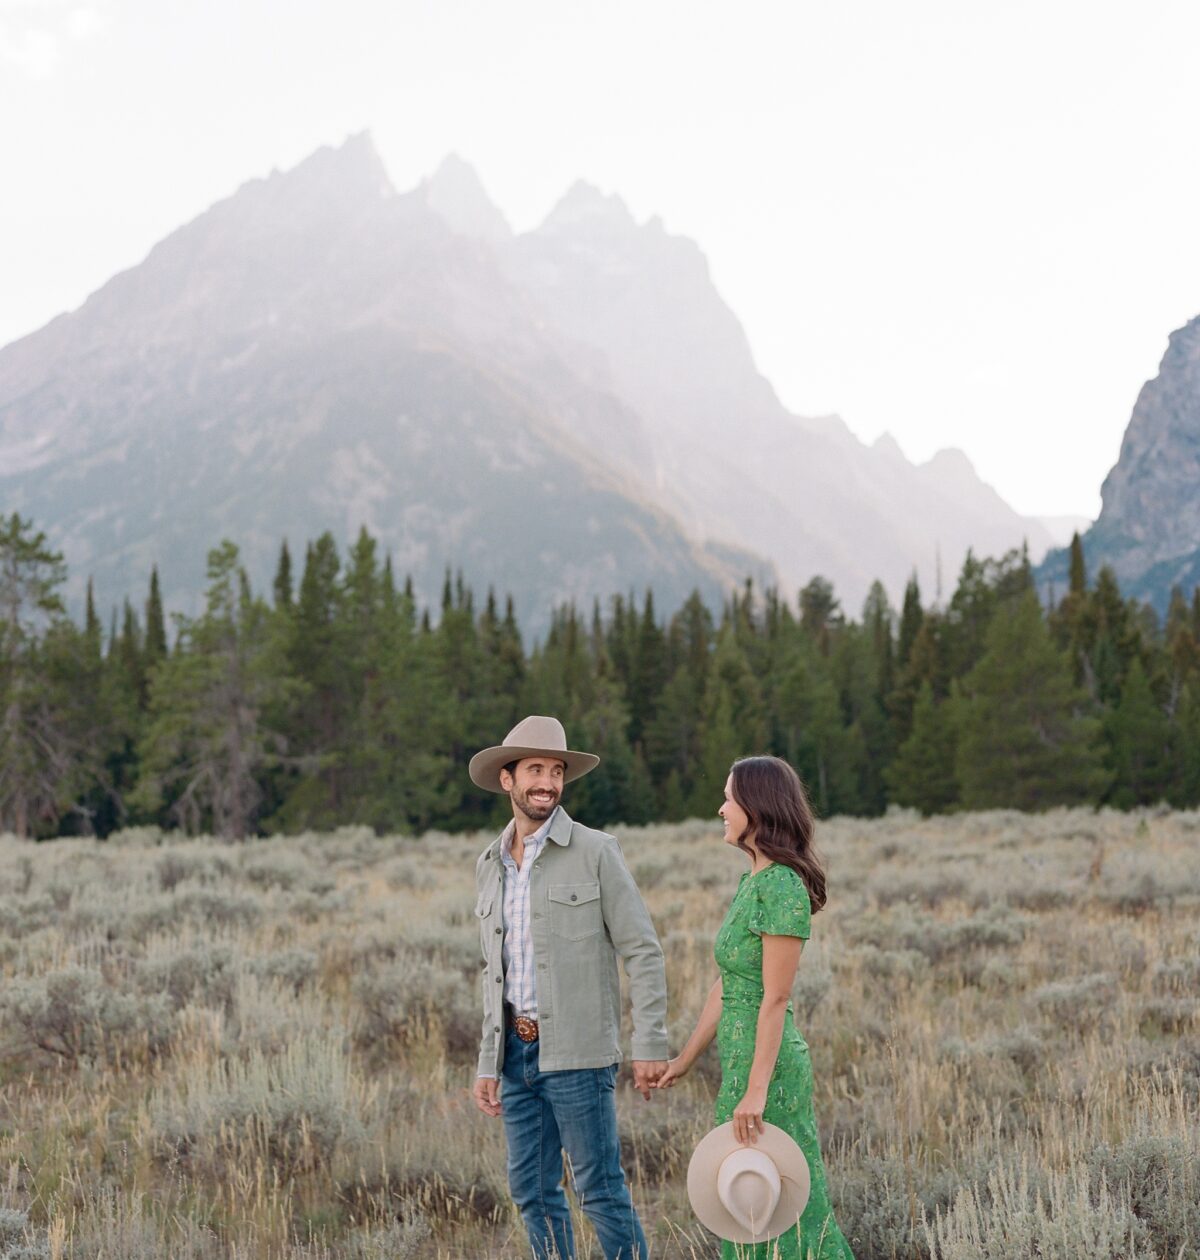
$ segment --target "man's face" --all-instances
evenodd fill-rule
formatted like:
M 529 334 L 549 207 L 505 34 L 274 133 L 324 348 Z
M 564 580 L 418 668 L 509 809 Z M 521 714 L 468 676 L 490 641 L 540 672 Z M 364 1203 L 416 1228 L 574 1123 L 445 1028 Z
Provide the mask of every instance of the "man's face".
M 520 760 L 516 765 L 512 774 L 503 769 L 499 772 L 501 787 L 510 794 L 514 809 L 518 809 L 532 821 L 541 822 L 548 818 L 560 801 L 564 779 L 565 762 L 554 758 L 531 757 Z

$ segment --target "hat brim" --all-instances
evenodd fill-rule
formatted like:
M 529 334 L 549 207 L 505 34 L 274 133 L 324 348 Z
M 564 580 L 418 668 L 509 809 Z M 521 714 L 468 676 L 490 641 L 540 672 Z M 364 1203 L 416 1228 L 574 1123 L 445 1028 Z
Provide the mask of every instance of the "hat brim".
M 743 1145 L 734 1135 L 731 1121 L 712 1129 L 698 1144 L 689 1163 L 687 1178 L 688 1195 L 694 1212 L 703 1225 L 719 1237 L 735 1243 L 758 1243 L 779 1236 L 798 1222 L 808 1201 L 811 1185 L 810 1169 L 802 1150 L 790 1135 L 775 1125 L 767 1124 L 752 1148 L 765 1153 L 773 1160 L 780 1174 L 780 1199 L 773 1216 L 760 1231 L 752 1233 L 732 1216 L 721 1202 L 717 1192 L 717 1175 L 724 1158 Z
M 601 762 L 598 755 L 579 751 L 520 746 L 501 745 L 482 750 L 474 755 L 469 764 L 469 774 L 473 783 L 485 790 L 498 793 L 504 792 L 499 779 L 499 771 L 511 762 L 531 757 L 546 757 L 562 761 L 565 766 L 563 782 L 567 783 L 579 778 L 593 770 Z

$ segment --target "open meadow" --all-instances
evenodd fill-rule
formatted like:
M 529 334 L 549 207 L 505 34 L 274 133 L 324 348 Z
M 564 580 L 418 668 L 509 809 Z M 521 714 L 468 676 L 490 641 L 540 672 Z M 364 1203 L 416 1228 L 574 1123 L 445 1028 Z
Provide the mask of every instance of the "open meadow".
M 480 1017 L 472 866 L 487 836 L 377 837 L 365 828 L 231 844 L 127 830 L 106 842 L 0 843 L 0 1257 L 135 1260 L 524 1257 L 524 1235 L 506 1197 L 501 1124 L 479 1115 L 469 1099 Z M 803 956 L 794 995 L 797 1022 L 812 1047 L 817 1107 L 836 1212 L 859 1260 L 1183 1260 L 1200 1255 L 1200 813 L 1059 811 L 1033 817 L 1001 811 L 925 820 L 908 813 L 820 825 L 831 896 Z M 673 1045 L 682 1044 L 713 976 L 712 939 L 744 863 L 710 822 L 617 830 L 666 947 Z M 623 1076 L 619 1100 L 628 1165 L 658 1260 L 717 1255 L 688 1210 L 683 1176 L 693 1145 L 710 1125 L 718 1071 L 715 1048 L 681 1085 L 643 1104 Z M 589 1231 L 581 1226 L 584 1255 L 599 1257 Z

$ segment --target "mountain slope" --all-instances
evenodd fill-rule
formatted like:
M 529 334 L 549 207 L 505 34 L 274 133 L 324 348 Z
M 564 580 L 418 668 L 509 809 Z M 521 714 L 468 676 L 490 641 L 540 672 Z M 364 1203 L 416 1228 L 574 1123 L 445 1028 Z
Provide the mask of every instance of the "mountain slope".
M 1102 510 L 1094 526 L 1081 538 L 1090 574 L 1094 575 L 1103 564 L 1112 567 L 1125 594 L 1149 601 L 1162 612 L 1167 608 L 1172 587 L 1179 584 L 1189 596 L 1200 578 L 1200 315 L 1171 334 L 1157 375 L 1143 386 L 1136 401 L 1118 459 L 1101 488 Z M 1067 579 L 1067 552 L 1050 554 L 1039 574 L 1040 580 L 1061 590 Z
M 543 628 L 553 602 L 652 586 L 669 607 L 695 586 L 717 600 L 748 571 L 767 576 L 760 561 L 700 547 L 571 430 L 601 423 L 636 440 L 639 421 L 618 401 L 576 380 L 543 337 L 487 246 L 455 230 L 429 205 L 429 186 L 402 197 L 394 193 L 367 137 L 357 137 L 336 150 L 322 150 L 290 172 L 251 183 L 157 245 L 141 265 L 114 278 L 77 311 L 0 351 L 0 502 L 33 517 L 67 553 L 75 596 L 92 573 L 101 602 L 143 594 L 151 563 L 159 564 L 169 605 L 193 609 L 203 581 L 205 550 L 225 535 L 239 542 L 256 583 L 267 581 L 284 535 L 295 545 L 327 528 L 345 540 L 365 523 L 430 599 L 447 566 L 461 567 L 470 584 L 514 591 L 525 626 Z M 516 376 L 503 365 L 525 361 L 546 368 L 537 376 Z
M 756 366 L 743 330 L 711 282 L 706 261 L 692 241 L 669 235 L 656 218 L 639 227 L 620 201 L 581 183 L 573 187 L 538 230 L 516 239 L 508 253 L 512 275 L 541 301 L 555 327 L 606 356 L 618 394 L 646 419 L 654 462 L 643 471 L 666 505 L 702 536 L 727 539 L 771 557 L 790 587 L 819 572 L 831 578 L 853 612 L 877 576 L 897 595 L 914 568 L 931 591 L 939 559 L 952 575 L 968 548 L 994 555 L 1028 541 L 1036 559 L 1052 542 L 1041 523 L 1019 517 L 974 472 L 960 452 L 914 467 L 890 438 L 867 447 L 836 416 L 808 419 L 789 414 Z

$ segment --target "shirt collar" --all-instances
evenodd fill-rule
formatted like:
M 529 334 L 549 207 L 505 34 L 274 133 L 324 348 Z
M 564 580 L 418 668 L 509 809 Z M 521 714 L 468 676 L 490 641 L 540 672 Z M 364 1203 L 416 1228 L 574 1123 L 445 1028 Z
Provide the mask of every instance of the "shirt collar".
M 536 850 L 544 843 L 547 837 L 559 811 L 560 807 L 556 805 L 555 809 L 539 827 L 536 831 L 526 838 L 525 844 L 527 848 L 532 846 Z M 504 830 L 500 838 L 500 853 L 502 858 L 512 862 L 511 844 L 515 831 L 515 819 L 510 821 Z
M 526 847 L 532 844 L 534 848 L 540 848 L 554 824 L 561 806 L 556 804 L 550 816 L 533 834 L 526 837 Z M 513 819 L 500 835 L 500 857 L 512 859 L 512 852 L 513 836 L 517 831 L 517 820 Z

